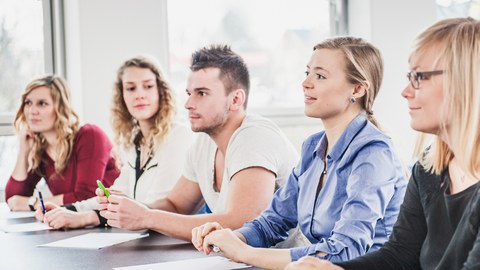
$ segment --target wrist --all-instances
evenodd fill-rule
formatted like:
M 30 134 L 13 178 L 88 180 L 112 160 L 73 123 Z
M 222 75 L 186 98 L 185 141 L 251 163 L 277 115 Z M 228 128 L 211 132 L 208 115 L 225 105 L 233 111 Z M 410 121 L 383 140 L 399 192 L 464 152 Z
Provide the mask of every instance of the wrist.
M 28 206 L 28 207 L 31 211 L 35 211 L 36 209 L 37 204 L 38 202 L 38 198 L 36 196 L 33 196 L 29 197 L 29 198 L 27 202 Z
M 92 226 L 99 226 L 101 222 L 100 221 L 99 216 L 92 210 L 93 211 L 88 211 L 84 212 L 83 219 L 83 226 L 81 227 Z M 80 213 L 82 213 L 81 211 Z
M 244 246 L 242 251 L 237 253 L 239 254 L 239 261 L 247 263 L 252 262 L 252 260 L 258 257 L 257 251 L 256 253 L 254 248 L 244 243 L 243 246 Z
M 151 225 L 150 222 L 154 217 L 154 212 L 150 209 L 147 208 L 145 212 L 144 218 L 142 218 L 142 228 L 146 229 L 150 229 L 151 228 L 150 225 Z

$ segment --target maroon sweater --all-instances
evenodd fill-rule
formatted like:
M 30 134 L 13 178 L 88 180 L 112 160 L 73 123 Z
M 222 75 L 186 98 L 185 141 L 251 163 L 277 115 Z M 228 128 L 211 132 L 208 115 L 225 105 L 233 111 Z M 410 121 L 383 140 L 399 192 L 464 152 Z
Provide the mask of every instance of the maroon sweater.
M 80 128 L 74 141 L 74 148 L 66 167 L 60 176 L 55 174 L 54 161 L 46 154 L 42 157 L 43 161 L 40 165 L 40 170 L 44 176 L 47 184 L 53 195 L 58 195 L 63 194 L 63 203 L 67 204 L 87 199 L 95 196 L 95 192 L 97 185 L 95 180 L 100 179 L 107 186 L 111 186 L 120 173 L 120 171 L 116 166 L 115 160 L 111 155 L 112 144 L 104 132 L 99 128 L 90 124 L 86 124 Z M 29 172 L 26 180 L 22 181 L 18 181 L 12 177 L 8 180 L 5 190 L 5 197 L 7 201 L 12 195 L 31 196 L 37 183 L 41 180 L 42 176 L 34 172 Z

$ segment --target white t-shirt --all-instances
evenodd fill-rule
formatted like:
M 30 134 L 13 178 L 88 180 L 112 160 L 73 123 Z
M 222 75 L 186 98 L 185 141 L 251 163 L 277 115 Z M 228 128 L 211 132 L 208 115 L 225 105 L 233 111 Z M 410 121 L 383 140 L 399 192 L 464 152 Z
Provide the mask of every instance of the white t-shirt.
M 135 169 L 136 153 L 134 146 L 122 155 L 123 164 L 120 175 L 115 181 L 111 188 L 121 191 L 130 197 L 142 203 L 148 204 L 165 197 L 172 189 L 182 174 L 187 151 L 195 141 L 196 134 L 191 131 L 188 126 L 177 123 L 173 123 L 170 131 L 165 139 L 156 149 L 152 158 L 145 167 L 145 170 L 136 183 L 136 173 Z M 97 208 L 96 197 L 90 199 L 74 203 L 75 208 L 79 211 L 93 210 Z
M 274 123 L 267 119 L 257 115 L 249 115 L 246 116 L 241 125 L 233 134 L 229 141 L 225 156 L 225 166 L 223 176 L 222 184 L 220 192 L 215 191 L 214 186 L 214 165 L 217 146 L 213 140 L 207 135 L 203 133 L 198 135 L 197 140 L 188 153 L 183 176 L 189 180 L 198 183 L 204 199 L 207 204 L 213 213 L 220 213 L 225 211 L 231 178 L 238 172 L 244 169 L 252 167 L 261 167 L 273 172 L 276 176 L 276 188 L 283 186 L 299 158 L 298 154 L 293 146 L 280 129 Z

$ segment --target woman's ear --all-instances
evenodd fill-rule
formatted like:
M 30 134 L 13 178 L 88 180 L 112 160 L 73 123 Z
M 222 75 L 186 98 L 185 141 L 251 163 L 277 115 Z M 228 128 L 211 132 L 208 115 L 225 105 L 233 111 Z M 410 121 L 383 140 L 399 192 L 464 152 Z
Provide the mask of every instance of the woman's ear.
M 231 98 L 230 110 L 234 111 L 245 108 L 244 107 L 245 99 L 246 98 L 246 94 L 244 89 L 239 88 L 234 90 L 230 93 L 232 100 Z
M 353 88 L 352 96 L 358 99 L 364 96 L 369 88 L 370 87 L 369 82 L 365 81 L 364 82 L 356 84 L 354 90 Z

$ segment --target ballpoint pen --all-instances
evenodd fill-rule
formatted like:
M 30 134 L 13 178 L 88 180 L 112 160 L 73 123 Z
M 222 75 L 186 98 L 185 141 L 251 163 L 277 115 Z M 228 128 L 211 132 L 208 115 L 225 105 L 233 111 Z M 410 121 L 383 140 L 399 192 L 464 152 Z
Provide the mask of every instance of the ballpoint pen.
M 43 199 L 42 194 L 40 191 L 38 191 L 39 199 L 43 215 L 44 214 L 46 213 L 46 210 Z

